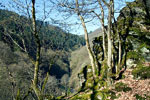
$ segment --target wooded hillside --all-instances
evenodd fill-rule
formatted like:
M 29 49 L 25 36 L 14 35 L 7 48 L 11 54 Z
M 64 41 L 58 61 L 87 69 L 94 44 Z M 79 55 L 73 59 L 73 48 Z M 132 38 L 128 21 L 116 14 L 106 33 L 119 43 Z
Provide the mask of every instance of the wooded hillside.
M 0 14 L 0 84 L 0 99 L 3 100 L 9 100 L 17 94 L 18 89 L 20 89 L 21 93 L 24 94 L 30 88 L 31 80 L 33 77 L 33 66 L 31 61 L 26 52 L 28 52 L 31 57 L 35 58 L 36 47 L 34 39 L 31 32 L 31 20 L 14 12 L 9 11 L 0 9 Z M 50 75 L 48 81 L 47 87 L 50 87 L 46 90 L 48 95 L 49 92 L 53 95 L 58 96 L 62 94 L 62 92 L 66 93 L 65 92 L 69 85 L 63 82 L 67 82 L 69 77 L 71 73 L 70 67 L 70 52 L 77 49 L 82 46 L 86 44 L 83 38 L 66 32 L 60 28 L 52 25 L 48 24 L 48 22 L 43 22 L 39 20 L 37 20 L 37 26 L 39 30 L 39 33 L 42 50 L 41 48 L 40 72 L 41 72 L 39 76 L 40 80 L 40 81 L 39 85 L 43 83 L 44 79 L 43 79 L 46 75 L 47 71 Z

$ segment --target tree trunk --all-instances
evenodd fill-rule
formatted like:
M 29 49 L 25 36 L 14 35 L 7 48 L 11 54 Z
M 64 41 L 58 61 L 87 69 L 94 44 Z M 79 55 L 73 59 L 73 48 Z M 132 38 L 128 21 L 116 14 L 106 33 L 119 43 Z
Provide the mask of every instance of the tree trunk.
M 105 30 L 102 26 L 103 36 L 103 45 L 104 55 L 104 59 L 103 60 L 107 58 L 106 48 L 105 41 Z
M 113 14 L 112 16 L 113 4 L 113 0 L 110 0 L 109 6 L 108 9 L 109 10 L 108 15 L 108 35 L 107 33 L 108 41 L 108 57 L 107 61 L 108 69 L 107 73 L 109 74 L 107 74 L 108 86 L 112 85 L 111 84 L 111 76 L 110 76 L 112 73 L 112 45 L 111 34 L 112 30 L 111 32 L 112 24 L 112 20 Z
M 85 24 L 84 19 L 81 15 L 79 9 L 79 7 L 78 0 L 76 0 L 76 9 L 75 10 L 80 19 L 84 30 L 85 36 L 86 45 L 89 56 L 89 57 L 91 61 L 92 71 L 93 77 L 95 80 L 96 74 L 95 75 L 96 70 L 96 66 L 98 69 L 98 62 L 96 58 L 95 60 L 95 57 L 90 46 L 88 34 L 87 29 Z
M 87 29 L 83 17 L 80 14 L 79 17 L 82 23 L 82 25 L 84 29 L 84 33 L 85 33 L 85 41 L 86 41 L 87 52 L 88 51 L 89 57 L 91 61 L 92 71 L 93 71 L 93 77 L 95 78 L 97 76 L 95 75 L 96 70 L 95 70 L 96 66 L 98 66 L 98 65 L 95 65 L 98 64 L 97 60 L 94 59 L 94 55 L 91 49 L 91 47 L 90 48 L 89 37 L 88 37 L 88 32 L 87 32 Z M 97 63 L 95 64 L 95 63 Z
M 106 57 L 107 58 L 106 48 L 105 41 L 105 36 L 106 32 L 104 24 L 104 10 L 100 0 L 98 0 L 99 6 L 100 6 L 101 14 L 101 19 L 98 15 L 98 17 L 100 21 L 102 26 L 103 38 L 103 52 L 104 50 L 103 54 L 104 52 L 104 57 L 103 61 Z
M 117 64 L 118 68 L 116 66 L 116 73 L 118 73 L 120 69 L 121 62 L 122 56 L 122 52 L 121 41 L 119 33 L 118 32 L 119 45 L 119 52 L 118 65 Z
M 36 59 L 34 65 L 34 77 L 32 85 L 32 87 L 35 93 L 38 98 L 38 100 L 41 100 L 41 96 L 40 91 L 38 88 L 38 75 L 39 69 L 40 55 L 41 46 L 40 45 L 40 41 L 37 31 L 36 27 L 36 23 L 35 8 L 35 0 L 32 0 L 32 23 L 33 27 L 32 25 L 33 31 L 33 35 L 35 39 L 36 45 L 36 49 L 37 47 L 36 52 Z
M 109 11 L 108 24 L 108 35 L 107 33 L 108 37 L 107 35 L 108 39 L 108 58 L 107 63 L 109 68 L 111 68 L 112 56 L 112 47 L 111 34 L 111 8 L 110 6 Z

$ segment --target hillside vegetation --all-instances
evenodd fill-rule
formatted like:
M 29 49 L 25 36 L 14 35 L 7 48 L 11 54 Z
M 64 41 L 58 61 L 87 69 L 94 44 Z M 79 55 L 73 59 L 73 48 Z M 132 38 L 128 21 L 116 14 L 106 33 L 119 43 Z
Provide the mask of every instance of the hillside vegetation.
M 32 35 L 31 20 L 25 17 L 26 16 L 21 16 L 17 14 L 14 12 L 9 11 L 0 9 L 0 84 L 0 100 L 11 100 L 17 93 L 18 89 L 20 90 L 22 94 L 25 94 L 28 90 L 29 87 L 30 89 L 31 80 L 33 77 L 33 66 L 28 54 L 33 58 L 35 58 L 36 47 L 34 39 Z M 48 22 L 43 22 L 39 20 L 37 20 L 37 26 L 39 30 L 39 33 L 42 50 L 41 48 L 40 74 L 40 81 L 39 85 L 43 84 L 47 71 L 50 75 L 46 87 L 49 87 L 45 92 L 52 95 L 57 96 L 62 95 L 63 91 L 65 93 L 66 89 L 68 88 L 68 84 L 66 84 L 67 81 L 70 76 L 71 72 L 69 58 L 70 60 L 70 52 L 79 48 L 85 45 L 84 39 L 76 35 L 71 34 L 66 32 L 60 28 L 52 25 L 48 24 Z
M 33 100 L 31 99 L 38 100 L 150 100 L 150 0 L 136 0 L 132 2 L 126 2 L 126 6 L 121 9 L 117 18 L 114 17 L 116 4 L 114 0 L 100 0 L 84 2 L 84 0 L 66 1 L 61 3 L 56 1 L 52 3 L 56 6 L 59 6 L 58 9 L 68 14 L 76 13 L 81 21 L 85 35 L 85 40 L 81 37 L 66 32 L 60 28 L 49 24 L 49 22 L 43 22 L 39 20 L 35 20 L 35 10 L 34 6 L 35 0 L 32 0 L 32 19 L 28 18 L 7 10 L 0 10 L 0 99 L 5 100 Z M 86 25 L 87 17 L 99 17 L 102 27 L 89 34 Z M 97 6 L 99 6 L 101 10 L 100 17 L 97 13 Z M 105 20 L 103 13 L 108 14 Z
M 33 38 L 31 35 L 32 30 L 31 29 L 31 19 L 27 19 L 25 16 L 21 16 L 13 12 L 12 12 L 5 10 L 0 10 L 0 24 L 1 22 L 0 29 L 1 29 L 0 40 L 4 40 L 3 41 L 8 43 L 11 47 L 13 50 L 15 47 L 16 46 L 9 44 L 12 43 L 13 43 L 11 39 L 8 35 L 9 34 L 16 42 L 21 44 L 23 45 L 21 38 L 24 38 L 24 41 L 27 47 L 27 49 L 31 49 L 31 45 L 33 49 L 34 43 Z M 39 35 L 41 40 L 42 46 L 43 47 L 47 49 L 58 50 L 64 50 L 66 51 L 73 50 L 83 45 L 85 45 L 84 39 L 79 37 L 76 35 L 70 34 L 65 32 L 65 31 L 58 27 L 48 24 L 48 22 L 43 22 L 39 20 L 36 21 L 39 31 Z

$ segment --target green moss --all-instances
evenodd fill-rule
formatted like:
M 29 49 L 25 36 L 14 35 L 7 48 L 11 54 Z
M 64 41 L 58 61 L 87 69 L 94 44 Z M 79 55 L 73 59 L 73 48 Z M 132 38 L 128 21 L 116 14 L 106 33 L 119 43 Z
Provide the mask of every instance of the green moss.
M 101 76 L 100 80 L 103 80 L 107 78 L 107 68 L 108 68 L 107 64 L 107 60 L 105 59 L 102 63 L 102 68 L 100 72 Z
M 143 7 L 143 3 L 139 1 L 138 2 L 136 1 L 134 2 L 127 2 L 127 6 L 130 6 L 131 8 L 138 7 Z
M 99 93 L 96 93 L 94 100 L 107 100 L 107 96 L 109 96 L 107 94 L 102 92 L 97 92 Z
M 100 90 L 98 89 L 93 92 L 95 93 L 92 93 L 92 90 L 90 90 L 87 92 L 81 93 L 83 94 L 78 94 L 70 99 L 68 100 L 79 100 L 77 99 L 82 100 L 111 100 L 109 99 L 113 100 L 119 97 L 117 96 L 116 96 L 115 92 L 112 91 L 108 89 L 106 89 Z
M 62 99 L 66 96 L 59 96 L 55 99 L 58 100 L 64 100 Z
M 102 86 L 100 87 L 106 87 L 107 86 L 107 82 L 105 81 L 101 81 L 98 83 Z
M 77 95 L 70 99 L 71 100 L 86 100 L 90 99 L 90 95 L 92 94 L 82 94 L 80 95 L 81 94 Z
M 103 90 L 96 92 L 96 94 L 94 100 L 95 100 L 100 100 L 101 97 L 101 100 L 110 100 L 111 99 L 113 100 L 119 97 L 116 96 L 116 93 L 108 89 L 103 89 Z M 108 99 L 109 97 L 110 99 Z M 99 99 L 98 99 L 98 98 L 99 98 Z
M 115 90 L 118 92 L 124 91 L 123 92 L 131 91 L 132 89 L 125 84 L 121 82 L 117 83 L 115 85 Z
M 94 83 L 93 79 L 88 79 L 86 82 L 85 88 L 92 88 Z

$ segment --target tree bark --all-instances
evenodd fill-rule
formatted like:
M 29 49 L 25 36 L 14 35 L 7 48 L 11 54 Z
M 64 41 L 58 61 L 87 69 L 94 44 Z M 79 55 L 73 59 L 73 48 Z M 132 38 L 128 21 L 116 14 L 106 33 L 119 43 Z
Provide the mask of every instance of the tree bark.
M 101 10 L 101 17 L 100 21 L 102 26 L 103 38 L 103 45 L 104 55 L 104 59 L 107 58 L 106 48 L 105 39 L 105 35 L 106 33 L 104 23 L 104 9 L 103 8 L 100 0 L 98 0 L 99 5 Z
M 40 45 L 40 41 L 37 31 L 36 27 L 36 23 L 35 8 L 35 0 L 32 0 L 32 23 L 33 27 L 32 25 L 33 31 L 33 35 L 35 39 L 36 45 L 36 49 L 37 47 L 36 52 L 36 57 L 34 65 L 34 77 L 32 85 L 32 87 L 35 93 L 38 98 L 38 100 L 42 100 L 41 97 L 40 90 L 38 88 L 38 75 L 39 69 L 40 55 L 41 46 Z
M 91 48 L 90 46 L 88 34 L 87 29 L 85 24 L 84 19 L 81 15 L 79 11 L 79 7 L 78 0 L 76 0 L 76 12 L 80 19 L 81 20 L 82 26 L 84 30 L 85 35 L 86 47 L 89 55 L 90 61 L 91 59 L 91 63 L 93 75 L 94 79 L 96 76 L 95 71 L 96 73 L 96 66 L 98 69 L 98 62 L 95 58 Z
M 80 15 L 79 16 L 82 23 L 83 28 L 84 28 L 85 37 L 86 45 L 89 56 L 89 57 L 91 61 L 92 68 L 93 72 L 93 76 L 96 77 L 95 72 L 96 65 L 95 64 L 94 56 L 91 49 L 89 42 L 88 32 L 87 31 L 84 21 L 83 17 Z
M 111 68 L 112 58 L 112 47 L 111 34 L 112 18 L 111 16 L 112 12 L 111 14 L 112 10 L 110 5 L 109 9 L 108 22 L 108 35 L 107 33 L 108 37 L 107 35 L 108 39 L 108 58 L 107 63 L 109 68 Z
M 122 45 L 120 35 L 118 32 L 119 45 L 118 49 L 119 47 L 119 53 L 118 64 L 116 68 L 116 73 L 118 73 L 120 69 L 121 62 L 122 56 L 122 50 L 121 43 Z M 118 30 L 118 29 L 117 28 L 117 30 Z
M 112 11 L 113 9 L 113 5 L 114 1 L 112 0 L 110 0 L 109 4 L 105 6 L 109 7 L 108 8 L 108 30 L 107 34 L 108 42 L 108 54 L 107 58 L 108 56 L 107 62 L 108 68 L 107 72 L 107 76 L 108 86 L 111 86 L 112 85 L 111 81 L 112 67 L 112 44 L 111 35 L 112 29 L 111 31 L 112 27 L 112 21 L 113 15 Z M 105 4 L 107 3 L 105 2 L 104 2 Z

